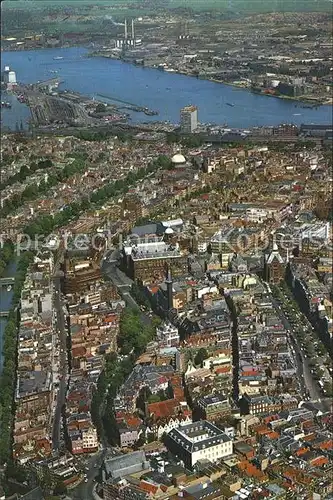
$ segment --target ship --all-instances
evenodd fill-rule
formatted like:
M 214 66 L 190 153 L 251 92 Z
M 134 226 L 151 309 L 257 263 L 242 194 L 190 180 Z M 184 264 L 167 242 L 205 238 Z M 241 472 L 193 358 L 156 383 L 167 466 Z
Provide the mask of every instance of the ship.
M 228 102 L 225 104 L 231 107 L 234 107 L 234 104 L 232 103 L 228 103 Z
M 57 56 L 53 57 L 53 60 L 63 60 L 63 57 L 61 56 Z
M 149 110 L 145 109 L 144 112 L 145 115 L 150 116 L 155 116 L 159 114 L 158 111 Z

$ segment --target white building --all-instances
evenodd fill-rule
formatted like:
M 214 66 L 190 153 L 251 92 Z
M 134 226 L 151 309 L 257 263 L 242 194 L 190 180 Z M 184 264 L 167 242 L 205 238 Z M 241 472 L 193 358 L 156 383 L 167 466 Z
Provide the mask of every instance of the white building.
M 174 327 L 170 322 L 166 322 L 156 329 L 157 339 L 164 345 L 168 347 L 178 346 L 179 344 L 180 339 L 179 335 L 178 328 Z
M 94 427 L 90 427 L 90 428 L 84 431 L 82 431 L 82 445 L 83 451 L 87 451 L 97 449 L 99 444 L 97 433 L 96 429 Z
M 168 434 L 167 442 L 167 446 L 169 450 L 183 461 L 186 468 L 193 468 L 196 463 L 201 460 L 209 460 L 212 462 L 216 462 L 225 457 L 233 454 L 233 441 L 227 434 L 210 422 L 203 420 L 171 430 Z
M 11 70 L 9 66 L 5 66 L 3 76 L 3 80 L 5 84 L 9 84 L 14 85 L 17 83 L 16 80 L 16 74 L 15 72 Z
M 180 121 L 181 131 L 184 133 L 192 133 L 197 129 L 198 125 L 198 108 L 194 106 L 187 106 L 183 108 L 182 107 L 180 114 Z

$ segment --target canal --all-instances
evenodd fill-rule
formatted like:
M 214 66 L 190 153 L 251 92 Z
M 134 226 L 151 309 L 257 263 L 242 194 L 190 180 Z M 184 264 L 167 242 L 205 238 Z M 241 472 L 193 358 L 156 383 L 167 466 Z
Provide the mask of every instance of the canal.
M 0 311 L 8 311 L 11 306 L 13 295 L 13 286 L 9 291 L 6 286 L 0 286 Z M 6 318 L 0 318 L 0 373 L 2 372 L 3 360 L 3 338 L 7 320 Z M 16 266 L 16 262 L 11 262 L 7 267 L 4 272 L 2 276 L 3 278 L 15 276 Z

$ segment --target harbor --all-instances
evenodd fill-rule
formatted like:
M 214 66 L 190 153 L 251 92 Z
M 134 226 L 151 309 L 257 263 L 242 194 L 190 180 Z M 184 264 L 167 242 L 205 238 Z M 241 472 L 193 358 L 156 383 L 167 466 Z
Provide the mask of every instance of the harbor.
M 331 106 L 304 107 L 298 104 L 296 109 L 294 100 L 270 99 L 267 106 L 267 97 L 229 86 L 187 76 L 133 65 L 117 60 L 98 57 L 87 57 L 90 51 L 82 46 L 65 49 L 51 49 L 28 51 L 2 52 L 2 64 L 17 69 L 17 80 L 26 87 L 35 83 L 55 80 L 49 76 L 54 74 L 59 80 L 59 86 L 53 89 L 47 100 L 61 100 L 60 106 L 73 107 L 70 101 L 83 107 L 89 104 L 92 112 L 100 102 L 108 105 L 99 119 L 89 116 L 83 120 L 86 126 L 90 123 L 106 123 L 117 121 L 124 123 L 129 120 L 133 124 L 145 122 L 179 122 L 179 110 L 190 103 L 195 103 L 200 110 L 199 120 L 203 123 L 210 123 L 219 125 L 227 123 L 229 127 L 246 129 L 251 127 L 277 125 L 283 123 L 293 123 L 298 126 L 304 123 L 331 123 Z M 31 116 L 30 109 L 23 103 L 26 93 L 18 102 L 18 95 L 1 98 L 12 103 L 12 109 L 2 109 L 2 125 L 14 129 L 17 123 L 27 127 L 27 121 Z M 81 115 L 81 111 L 75 110 L 73 122 L 77 127 Z M 54 103 L 42 107 L 54 109 Z M 38 104 L 33 95 L 34 106 Z M 158 115 L 149 113 L 158 111 Z

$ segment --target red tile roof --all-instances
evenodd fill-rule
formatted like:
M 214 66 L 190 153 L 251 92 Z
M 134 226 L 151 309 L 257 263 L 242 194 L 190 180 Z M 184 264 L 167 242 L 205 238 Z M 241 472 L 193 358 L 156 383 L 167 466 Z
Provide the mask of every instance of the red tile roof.
M 179 403 L 178 401 L 174 399 L 169 399 L 171 400 L 161 401 L 163 402 L 152 403 L 148 405 L 148 409 L 149 415 L 154 415 L 155 418 L 162 418 L 174 416 L 177 412 L 179 407 Z
M 147 492 L 147 493 L 151 493 L 155 495 L 159 489 L 157 485 L 154 485 L 152 484 L 142 480 L 141 482 L 140 480 L 140 486 L 139 484 L 140 489 L 141 489 Z
M 72 355 L 74 358 L 77 357 L 81 357 L 85 356 L 86 352 L 86 348 L 82 346 L 78 346 L 80 347 L 76 347 L 72 348 Z

